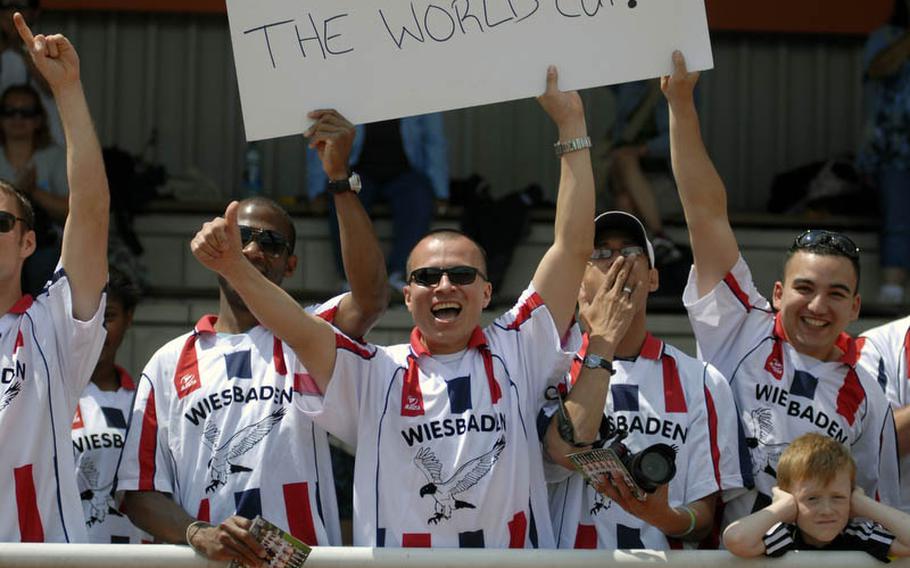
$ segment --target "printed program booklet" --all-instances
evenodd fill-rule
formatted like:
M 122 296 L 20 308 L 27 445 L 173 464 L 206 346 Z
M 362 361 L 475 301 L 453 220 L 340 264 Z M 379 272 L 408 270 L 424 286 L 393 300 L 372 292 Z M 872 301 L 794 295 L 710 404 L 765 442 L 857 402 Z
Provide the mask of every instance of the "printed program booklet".
M 253 521 L 249 533 L 268 551 L 270 568 L 301 568 L 311 552 L 312 548 L 258 515 Z M 228 568 L 243 568 L 243 564 L 234 559 Z
M 635 482 L 622 462 L 613 450 L 609 448 L 595 448 L 571 454 L 567 456 L 576 468 L 594 488 L 609 474 L 615 480 L 623 480 L 629 488 L 635 498 L 644 501 L 645 493 Z

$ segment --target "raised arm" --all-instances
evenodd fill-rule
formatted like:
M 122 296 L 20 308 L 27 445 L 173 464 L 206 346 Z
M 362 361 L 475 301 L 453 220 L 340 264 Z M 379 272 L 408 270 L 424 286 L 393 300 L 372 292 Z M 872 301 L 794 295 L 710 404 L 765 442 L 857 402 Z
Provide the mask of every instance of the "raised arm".
M 237 218 L 239 203 L 233 202 L 228 205 L 223 218 L 219 217 L 205 224 L 191 242 L 191 250 L 201 264 L 224 277 L 241 298 L 260 323 L 286 342 L 293 350 L 319 387 L 325 391 L 335 366 L 335 332 L 327 322 L 306 312 L 287 292 L 272 282 L 249 262 L 243 254 Z
M 633 263 L 620 256 L 610 267 L 598 290 L 579 293 L 579 317 L 589 337 L 587 354 L 595 355 L 612 362 L 618 344 L 626 334 L 632 320 L 636 303 L 631 296 L 637 294 L 642 301 L 647 294 L 645 285 L 628 281 Z M 564 400 L 564 407 L 574 433 L 576 444 L 589 443 L 597 440 L 609 390 L 611 372 L 603 368 L 590 368 L 582 366 L 577 379 Z M 574 466 L 566 456 L 571 453 L 579 451 L 579 447 L 563 439 L 560 430 L 561 415 L 557 413 L 551 420 L 544 441 L 546 451 L 552 461 L 574 471 Z M 627 294 L 623 289 L 627 286 L 633 289 L 632 294 Z
M 888 506 L 865 495 L 861 488 L 855 488 L 851 497 L 851 517 L 862 517 L 878 523 L 895 536 L 889 551 L 890 555 L 902 557 L 910 556 L 910 515 L 899 510 Z
M 81 84 L 79 58 L 71 43 L 62 35 L 34 36 L 20 14 L 16 13 L 13 18 L 18 31 L 36 67 L 50 87 L 57 104 L 67 143 L 67 166 L 69 189 L 69 210 L 64 229 L 61 262 L 68 275 L 72 292 L 73 316 L 81 320 L 90 320 L 97 310 L 107 278 L 107 248 L 109 213 L 109 191 L 100 147 Z
M 726 189 L 708 154 L 701 136 L 699 121 L 694 101 L 694 89 L 698 79 L 699 73 L 688 73 L 683 55 L 676 51 L 673 55 L 674 74 L 663 78 L 661 86 L 670 106 L 670 135 L 672 168 L 685 214 L 696 268 L 698 293 L 700 297 L 708 293 L 722 280 L 735 264 L 739 255 L 738 246 L 727 215 Z
M 538 267 L 533 278 L 533 285 L 547 306 L 560 333 L 565 332 L 573 318 L 577 296 L 585 266 L 593 249 L 595 196 L 590 151 L 586 149 L 563 154 L 557 202 L 554 242 L 545 254 Z M 538 99 L 541 105 L 557 126 L 559 139 L 564 142 L 586 136 L 587 132 L 583 104 L 577 92 L 561 92 L 558 88 L 558 75 L 555 67 L 548 68 L 546 93 Z
M 362 338 L 383 314 L 388 304 L 389 294 L 385 261 L 371 222 L 356 193 L 351 190 L 333 195 L 339 225 L 342 257 L 345 273 L 351 287 L 351 294 L 343 299 L 333 323 L 348 336 Z M 335 110 L 317 110 L 307 115 L 317 122 L 304 134 L 310 139 L 310 147 L 316 150 L 324 171 L 330 180 L 344 180 L 349 178 L 348 162 L 355 135 L 355 127 Z
M 758 511 L 731 523 L 723 533 L 723 541 L 726 548 L 732 553 L 741 557 L 752 557 L 759 556 L 765 553 L 764 535 L 778 522 L 789 523 L 796 523 L 798 509 L 796 501 L 792 494 L 775 487 L 772 490 L 773 495 L 771 504 Z

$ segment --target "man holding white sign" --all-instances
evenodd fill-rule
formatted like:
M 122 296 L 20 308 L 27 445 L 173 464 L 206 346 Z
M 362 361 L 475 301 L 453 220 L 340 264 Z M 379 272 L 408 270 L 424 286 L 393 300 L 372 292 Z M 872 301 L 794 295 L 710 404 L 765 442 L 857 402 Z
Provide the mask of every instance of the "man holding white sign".
M 297 399 L 298 407 L 312 416 L 315 422 L 357 448 L 354 488 L 354 545 L 441 547 L 553 547 L 555 543 L 549 518 L 540 444 L 534 425 L 547 386 L 567 369 L 572 357 L 561 349 L 561 339 L 572 321 L 580 282 L 593 245 L 594 184 L 582 101 L 576 92 L 559 92 L 555 67 L 548 71 L 546 93 L 538 100 L 560 129 L 556 151 L 563 161 L 553 244 L 542 259 L 530 285 L 512 309 L 483 330 L 478 326 L 482 310 L 490 301 L 492 288 L 485 275 L 485 256 L 478 244 L 452 229 L 428 234 L 410 253 L 405 301 L 415 323 L 409 344 L 387 347 L 358 344 L 302 310 L 291 297 L 266 280 L 241 256 L 235 205 L 228 208 L 225 219 L 206 224 L 191 246 L 199 261 L 228 280 L 259 319 L 294 349 L 318 388 Z

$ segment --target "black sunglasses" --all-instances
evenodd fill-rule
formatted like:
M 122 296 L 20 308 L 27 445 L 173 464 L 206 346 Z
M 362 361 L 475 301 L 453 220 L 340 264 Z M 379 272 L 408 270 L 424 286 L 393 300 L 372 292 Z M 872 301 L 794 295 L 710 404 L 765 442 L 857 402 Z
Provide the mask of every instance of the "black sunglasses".
M 34 118 L 40 116 L 41 112 L 36 108 L 27 108 L 5 107 L 0 112 L 0 116 L 7 118 L 17 117 L 22 118 Z
M 24 223 L 28 226 L 25 219 L 18 217 L 11 213 L 4 211 L 0 211 L 0 233 L 6 233 L 10 231 L 14 228 L 16 221 L 20 221 Z
M 824 230 L 808 230 L 796 237 L 791 248 L 793 250 L 801 250 L 805 249 L 810 250 L 815 248 L 824 247 L 831 248 L 851 259 L 859 259 L 860 248 L 849 238 L 841 233 Z
M 292 249 L 287 238 L 279 232 L 272 230 L 241 225 L 239 226 L 242 248 L 248 246 L 254 239 L 258 244 L 261 250 L 266 254 L 274 257 L 278 257 L 284 252 L 291 253 Z
M 474 267 L 466 266 L 455 266 L 446 268 L 438 267 L 424 267 L 413 270 L 407 280 L 424 287 L 437 286 L 445 273 L 451 283 L 455 285 L 468 285 L 473 283 L 478 275 L 484 280 L 487 280 L 487 276 Z

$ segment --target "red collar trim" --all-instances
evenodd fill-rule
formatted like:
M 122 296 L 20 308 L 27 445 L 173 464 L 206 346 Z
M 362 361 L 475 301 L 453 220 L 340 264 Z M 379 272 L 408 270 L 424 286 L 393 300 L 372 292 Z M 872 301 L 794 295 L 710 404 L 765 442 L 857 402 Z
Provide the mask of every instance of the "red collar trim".
M 115 369 L 118 375 L 120 382 L 121 388 L 132 391 L 136 390 L 136 386 L 130 374 L 123 368 L 115 364 Z
M 197 334 L 201 334 L 206 333 L 211 334 L 215 334 L 216 332 L 214 327 L 218 319 L 217 315 L 209 314 L 201 317 L 197 322 L 194 329 Z
M 424 343 L 422 334 L 418 328 L 413 327 L 410 337 L 410 346 L 414 355 L 418 358 L 425 355 L 432 356 L 432 354 L 428 348 Z M 474 329 L 466 347 L 468 349 L 484 347 L 488 346 L 485 335 L 479 326 Z
M 19 315 L 24 314 L 32 305 L 34 301 L 31 295 L 25 294 L 9 309 L 8 313 Z
M 662 356 L 664 346 L 663 342 L 655 337 L 648 331 L 640 352 L 641 357 L 652 360 L 660 360 Z
M 842 332 L 834 342 L 834 346 L 838 348 L 843 354 L 837 361 L 848 366 L 855 366 L 859 357 L 859 350 L 857 347 L 855 339 L 845 332 Z M 789 343 L 782 322 L 781 314 L 778 312 L 775 316 L 773 335 L 775 339 L 782 340 Z

